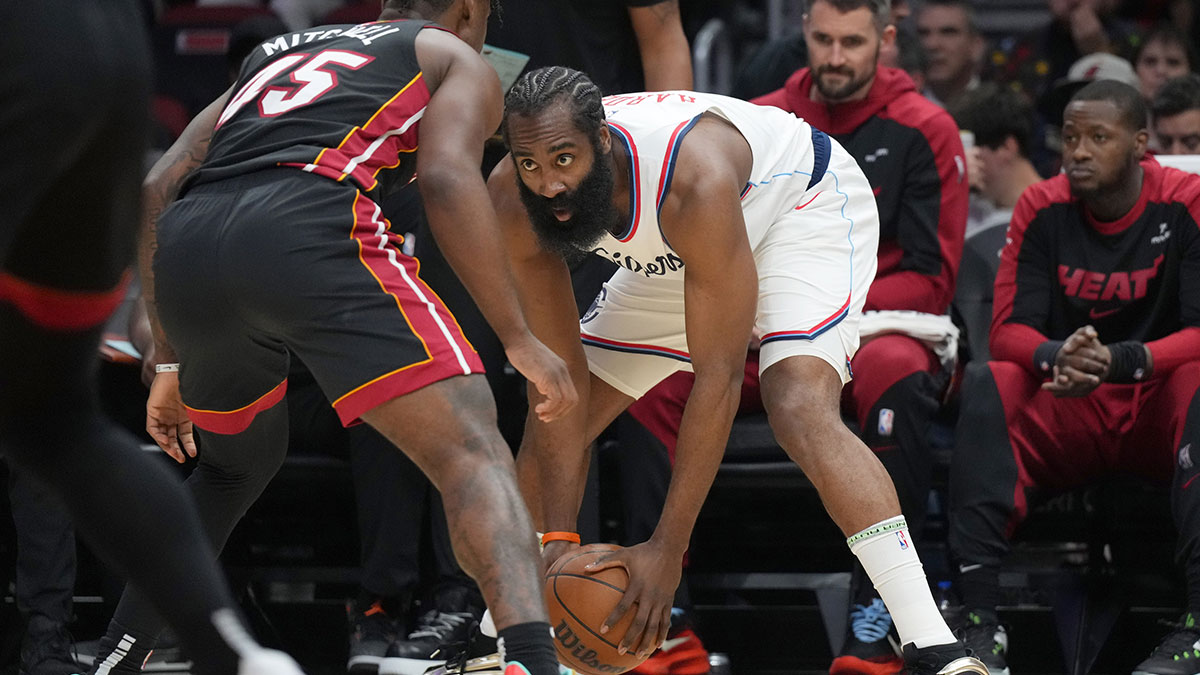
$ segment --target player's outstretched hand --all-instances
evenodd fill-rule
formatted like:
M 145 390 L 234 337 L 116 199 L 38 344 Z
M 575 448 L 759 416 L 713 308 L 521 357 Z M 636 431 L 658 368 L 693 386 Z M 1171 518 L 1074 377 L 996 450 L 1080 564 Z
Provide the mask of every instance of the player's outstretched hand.
M 515 369 L 534 385 L 543 398 L 535 407 L 535 411 L 541 421 L 548 422 L 559 418 L 566 414 L 578 401 L 578 395 L 565 363 L 552 351 L 530 334 L 528 338 L 511 346 L 506 346 L 506 356 Z
M 196 451 L 192 423 L 182 402 L 179 390 L 179 379 L 177 373 L 158 373 L 151 385 L 147 406 L 146 429 L 160 448 L 178 462 L 183 464 L 186 460 L 184 453 L 189 457 L 196 457 Z
M 670 616 L 675 592 L 681 578 L 682 562 L 678 556 L 669 555 L 652 540 L 616 551 L 586 566 L 585 571 L 596 572 L 614 567 L 623 567 L 629 576 L 628 584 L 622 599 L 601 627 L 602 634 L 618 623 L 627 612 L 635 610 L 636 614 L 618 646 L 618 652 L 622 654 L 632 652 L 643 658 L 647 657 L 664 642 L 670 626 Z

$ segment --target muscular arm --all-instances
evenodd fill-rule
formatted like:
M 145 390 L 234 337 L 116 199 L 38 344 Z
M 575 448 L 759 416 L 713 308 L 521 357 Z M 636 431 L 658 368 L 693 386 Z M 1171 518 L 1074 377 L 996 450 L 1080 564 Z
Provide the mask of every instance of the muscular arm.
M 646 91 L 689 89 L 693 87 L 693 75 L 690 49 L 680 21 L 678 0 L 667 0 L 646 6 L 629 6 L 628 10 L 641 57 Z
M 175 142 L 151 169 L 143 181 L 142 200 L 142 222 L 139 235 L 138 262 L 141 279 L 142 296 L 154 343 L 153 359 L 156 363 L 173 362 L 178 360 L 159 322 L 156 306 L 153 261 L 157 246 L 157 221 L 164 210 L 175 200 L 182 184 L 189 174 L 198 167 L 206 157 L 216 122 L 231 93 L 230 89 L 209 105 L 194 118 Z
M 581 403 L 559 420 L 543 423 L 531 413 L 527 421 L 518 460 L 522 490 L 538 527 L 543 531 L 575 531 L 588 467 L 586 420 L 588 409 L 588 368 L 579 334 L 579 326 L 569 270 L 562 259 L 541 249 L 518 197 L 512 160 L 506 156 L 495 168 L 488 182 L 488 189 L 500 223 L 507 261 L 511 269 L 521 307 L 532 332 L 566 363 Z M 540 400 L 540 394 L 530 386 L 530 402 Z
M 447 32 L 423 29 L 415 41 L 417 57 L 433 93 L 421 122 L 417 174 L 427 218 L 438 245 L 502 344 L 509 362 L 546 397 L 530 407 L 544 421 L 566 414 L 578 398 L 562 361 L 531 334 L 515 292 L 514 280 L 505 262 L 499 224 L 480 171 L 484 143 L 498 128 L 503 112 L 499 82 L 494 70 L 468 45 Z
M 674 182 L 660 218 L 664 233 L 686 265 L 685 294 L 688 347 L 696 379 L 682 416 L 674 468 L 664 509 L 653 538 L 682 558 L 696 518 L 719 467 L 739 400 L 748 340 L 757 308 L 758 276 L 747 237 L 739 196 L 750 172 L 750 151 L 744 140 L 732 127 L 713 119 L 705 119 L 684 139 Z
M 512 278 L 498 253 L 502 250 L 498 224 L 479 170 L 485 141 L 497 130 L 502 116 L 502 94 L 494 71 L 469 46 L 444 31 L 423 30 L 415 41 L 418 60 L 434 91 L 420 123 L 420 148 L 417 161 L 417 177 L 429 223 L 439 247 L 506 348 L 529 332 L 513 292 Z

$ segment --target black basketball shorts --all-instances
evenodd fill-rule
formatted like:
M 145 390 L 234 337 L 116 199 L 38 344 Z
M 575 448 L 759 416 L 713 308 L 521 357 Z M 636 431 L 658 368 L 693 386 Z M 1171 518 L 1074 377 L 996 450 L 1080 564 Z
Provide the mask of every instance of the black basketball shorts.
M 165 331 L 181 362 L 181 393 L 193 422 L 204 430 L 232 435 L 246 428 L 257 414 L 283 399 L 291 353 L 307 364 L 344 424 L 354 423 L 363 413 L 391 399 L 452 376 L 483 372 L 482 364 L 449 310 L 419 276 L 419 261 L 399 251 L 400 237 L 392 233 L 377 204 L 351 186 L 283 167 L 195 187 L 163 213 L 158 226 L 158 249 L 154 264 L 157 308 Z

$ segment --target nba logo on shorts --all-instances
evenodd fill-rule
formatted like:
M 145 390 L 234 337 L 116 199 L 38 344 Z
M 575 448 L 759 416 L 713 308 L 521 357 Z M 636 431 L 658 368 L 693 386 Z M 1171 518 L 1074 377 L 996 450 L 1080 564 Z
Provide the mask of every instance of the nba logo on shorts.
M 879 435 L 887 437 L 892 435 L 894 418 L 894 410 L 887 408 L 882 408 L 879 413 L 877 430 Z
M 906 550 L 909 548 L 909 544 L 906 539 L 904 531 L 901 530 L 896 533 L 901 550 Z

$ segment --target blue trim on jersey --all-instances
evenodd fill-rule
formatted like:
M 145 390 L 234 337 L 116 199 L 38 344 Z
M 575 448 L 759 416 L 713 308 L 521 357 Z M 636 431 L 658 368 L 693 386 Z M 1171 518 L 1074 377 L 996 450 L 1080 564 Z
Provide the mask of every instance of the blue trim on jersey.
M 593 339 L 586 336 L 581 336 L 581 340 L 583 344 L 607 350 L 625 353 L 649 355 L 668 358 L 686 363 L 691 363 L 690 357 L 680 355 L 671 351 L 647 346 L 619 345 L 604 341 Z
M 774 174 L 767 179 L 756 183 L 752 181 L 746 183 L 739 198 L 744 199 L 753 188 L 766 186 L 775 181 L 775 179 L 800 175 L 810 177 L 806 190 L 811 189 L 824 177 L 827 172 L 832 150 L 830 136 L 810 125 L 813 150 L 813 166 L 811 172 L 807 172 L 800 170 L 790 172 Z
M 814 156 L 813 167 L 807 189 L 812 189 L 823 178 L 827 171 L 831 153 L 831 141 L 827 134 L 810 125 L 812 133 L 812 140 Z
M 668 150 L 668 156 L 666 174 L 663 180 L 663 186 L 656 205 L 656 214 L 661 214 L 661 208 L 670 189 L 673 177 L 676 160 L 684 137 L 696 124 L 700 119 L 701 115 L 697 115 L 684 127 L 676 134 L 673 144 Z
M 631 139 L 627 137 L 624 131 L 614 124 L 608 124 L 609 129 L 623 144 L 630 159 L 628 166 L 629 180 L 630 187 L 629 192 L 630 201 L 629 208 L 629 221 L 624 231 L 620 234 L 614 236 L 619 240 L 625 240 L 633 231 L 636 224 L 637 214 L 637 206 L 640 195 L 640 185 L 638 185 L 638 176 L 634 166 L 635 162 L 639 161 L 634 152 Z

